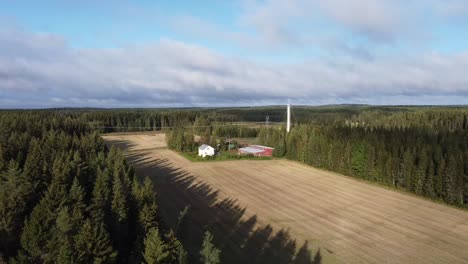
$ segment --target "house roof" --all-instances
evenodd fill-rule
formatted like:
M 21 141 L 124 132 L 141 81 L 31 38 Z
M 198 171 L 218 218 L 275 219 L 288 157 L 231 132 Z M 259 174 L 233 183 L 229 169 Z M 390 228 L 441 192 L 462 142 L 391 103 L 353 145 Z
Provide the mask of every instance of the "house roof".
M 263 152 L 263 150 L 258 148 L 248 147 L 244 147 L 246 148 L 240 148 L 239 151 L 242 152 L 250 153 L 254 154 L 258 153 Z
M 204 150 L 210 148 L 214 148 L 212 147 L 211 146 L 206 144 L 201 144 L 203 145 L 199 146 L 199 150 Z
M 254 148 L 269 149 L 275 149 L 270 147 L 259 145 L 249 145 L 251 146 L 247 146 L 250 147 Z

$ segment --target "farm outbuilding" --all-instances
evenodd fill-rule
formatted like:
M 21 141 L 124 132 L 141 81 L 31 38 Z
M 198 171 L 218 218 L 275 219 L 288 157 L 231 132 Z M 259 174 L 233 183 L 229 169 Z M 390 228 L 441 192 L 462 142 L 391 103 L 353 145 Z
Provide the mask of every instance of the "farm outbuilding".
M 274 148 L 269 147 L 265 146 L 257 145 L 250 145 L 248 146 L 243 148 L 239 148 L 239 154 L 250 154 L 256 156 L 264 156 L 271 157 L 273 153 Z
M 210 156 L 214 156 L 215 154 L 215 149 L 209 145 L 205 144 L 204 144 L 200 146 L 199 145 L 198 151 L 198 155 L 203 157 Z

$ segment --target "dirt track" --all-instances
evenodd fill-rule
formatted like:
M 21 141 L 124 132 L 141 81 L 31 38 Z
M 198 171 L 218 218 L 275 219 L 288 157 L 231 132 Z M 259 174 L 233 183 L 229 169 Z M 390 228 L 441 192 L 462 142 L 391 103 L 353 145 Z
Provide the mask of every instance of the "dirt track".
M 320 170 L 294 162 L 282 160 L 260 161 L 239 161 L 192 163 L 174 152 L 163 148 L 163 136 L 141 135 L 108 135 L 103 137 L 107 143 L 116 145 L 124 149 L 129 159 L 135 166 L 139 175 L 151 177 L 156 184 L 162 217 L 174 223 L 178 213 L 187 204 L 191 205 L 188 221 L 197 226 L 199 234 L 206 227 L 212 228 L 223 250 L 224 260 L 234 263 L 246 262 L 287 263 L 294 259 L 294 254 L 315 259 L 308 262 L 295 258 L 297 263 L 405 263 L 468 263 L 468 212 L 442 205 L 413 196 L 385 189 L 333 173 Z M 186 241 L 199 242 L 199 238 L 189 226 Z

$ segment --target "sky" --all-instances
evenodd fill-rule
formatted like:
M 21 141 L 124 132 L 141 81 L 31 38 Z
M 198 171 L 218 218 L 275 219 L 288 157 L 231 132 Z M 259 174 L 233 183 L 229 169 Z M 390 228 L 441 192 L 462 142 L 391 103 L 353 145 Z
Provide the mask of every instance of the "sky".
M 0 0 L 0 108 L 107 107 L 141 107 L 246 106 L 290 104 L 313 105 L 336 104 L 425 105 L 468 104 L 468 1 L 464 0 L 228 0 L 168 1 L 80 0 L 43 1 Z

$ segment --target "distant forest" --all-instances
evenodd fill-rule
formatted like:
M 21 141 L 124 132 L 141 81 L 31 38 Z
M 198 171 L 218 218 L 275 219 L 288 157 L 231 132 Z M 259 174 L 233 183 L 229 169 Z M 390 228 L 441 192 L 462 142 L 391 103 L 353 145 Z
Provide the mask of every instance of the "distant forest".
M 80 118 L 102 132 L 164 130 L 168 131 L 170 147 L 180 151 L 193 151 L 196 147 L 193 141 L 193 135 L 202 135 L 207 143 L 215 143 L 217 139 L 224 139 L 228 137 L 257 137 L 257 143 L 275 147 L 274 155 L 302 162 L 317 167 L 404 190 L 451 204 L 466 207 L 468 203 L 468 107 L 458 106 L 445 107 L 433 106 L 389 106 L 343 105 L 345 106 L 294 107 L 292 112 L 293 128 L 289 134 L 284 129 L 285 125 L 275 123 L 287 121 L 285 107 L 258 107 L 207 109 L 142 110 L 85 111 L 80 114 Z M 237 124 L 241 122 L 258 122 L 258 127 L 254 128 Z M 269 125 L 261 125 L 265 122 L 268 116 Z
M 122 153 L 116 149 L 108 149 L 97 131 L 81 120 L 79 114 L 71 114 L 67 111 L 0 111 L 0 263 L 188 263 L 187 253 L 178 239 L 178 230 L 172 230 L 159 219 L 157 211 L 158 205 L 152 183 L 149 179 L 140 179 L 136 176 L 132 167 L 128 165 Z M 211 244 L 212 236 L 207 232 L 200 258 L 218 261 L 220 252 Z
M 275 147 L 274 155 L 406 191 L 461 207 L 468 207 L 468 107 L 377 107 L 360 105 L 349 106 L 293 107 L 293 129 L 287 134 L 283 123 L 286 119 L 286 107 L 179 109 L 84 109 L 8 110 L 0 111 L 0 262 L 19 263 L 186 263 L 188 255 L 178 237 L 178 230 L 172 230 L 167 226 L 178 226 L 178 223 L 164 223 L 158 218 L 156 197 L 150 179 L 139 179 L 118 149 L 107 149 L 99 133 L 135 131 L 167 131 L 169 147 L 182 151 L 196 150 L 194 135 L 200 135 L 203 141 L 210 143 L 222 142 L 229 137 L 241 137 L 256 138 L 257 143 Z M 218 263 L 219 251 L 210 243 L 212 237 L 208 232 L 197 261 L 204 263 Z M 268 115 L 269 123 L 264 123 Z

